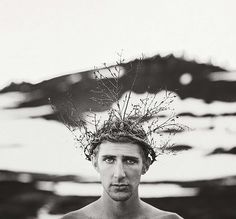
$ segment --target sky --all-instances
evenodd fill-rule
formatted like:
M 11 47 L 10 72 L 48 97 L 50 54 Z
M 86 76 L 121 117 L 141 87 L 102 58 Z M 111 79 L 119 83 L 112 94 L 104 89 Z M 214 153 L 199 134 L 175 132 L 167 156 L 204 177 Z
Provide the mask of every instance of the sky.
M 131 0 L 127 1 L 102 0 L 98 1 L 92 0 L 20 0 L 0 0 L 0 89 L 13 81 L 18 83 L 24 81 L 35 83 L 60 75 L 86 70 L 101 66 L 105 62 L 112 65 L 118 58 L 117 54 L 122 52 L 124 59 L 128 60 L 139 57 L 143 54 L 148 57 L 158 54 L 165 55 L 172 53 L 178 56 L 183 56 L 189 60 L 194 59 L 200 62 L 209 62 L 226 68 L 230 70 L 236 70 L 236 16 L 235 12 L 236 0 L 180 0 L 176 1 L 166 0 L 135 1 Z

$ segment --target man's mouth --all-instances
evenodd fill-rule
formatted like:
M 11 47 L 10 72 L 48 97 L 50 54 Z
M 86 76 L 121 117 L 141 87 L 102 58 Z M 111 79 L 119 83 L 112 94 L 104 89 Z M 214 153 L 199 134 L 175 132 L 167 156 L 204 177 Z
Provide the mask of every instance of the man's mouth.
M 112 184 L 113 187 L 119 190 L 127 189 L 129 186 L 128 184 Z

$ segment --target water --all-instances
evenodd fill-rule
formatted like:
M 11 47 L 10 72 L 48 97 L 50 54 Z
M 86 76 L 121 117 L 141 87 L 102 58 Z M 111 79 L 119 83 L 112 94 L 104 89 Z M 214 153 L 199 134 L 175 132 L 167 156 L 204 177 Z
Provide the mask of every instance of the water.
M 76 148 L 71 133 L 61 124 L 54 121 L 49 121 L 42 119 L 35 119 L 29 118 L 29 116 L 41 115 L 49 111 L 49 105 L 44 107 L 10 110 L 5 110 L 0 108 L 0 169 L 5 169 L 9 170 L 55 174 L 74 174 L 90 180 L 98 180 L 97 174 L 88 161 L 84 160 L 80 149 Z M 211 156 L 205 156 L 218 147 L 229 149 L 235 146 L 236 140 L 236 116 L 227 116 L 229 117 L 203 118 L 182 117 L 180 121 L 189 126 L 192 130 L 181 134 L 177 134 L 172 140 L 177 144 L 191 145 L 193 149 L 186 152 L 182 152 L 177 155 L 159 156 L 157 162 L 153 164 L 148 172 L 143 178 L 144 181 L 167 180 L 186 180 L 209 179 L 231 175 L 236 175 L 236 156 L 227 154 L 222 154 Z M 217 101 L 211 104 L 206 104 L 198 100 L 192 98 L 176 102 L 176 110 L 179 112 L 193 109 L 194 113 L 216 113 L 231 112 L 236 108 L 234 103 L 225 103 Z M 19 99 L 20 95 L 19 93 L 8 94 L 0 95 L 1 107 L 11 105 Z M 210 126 L 215 128 L 208 129 Z

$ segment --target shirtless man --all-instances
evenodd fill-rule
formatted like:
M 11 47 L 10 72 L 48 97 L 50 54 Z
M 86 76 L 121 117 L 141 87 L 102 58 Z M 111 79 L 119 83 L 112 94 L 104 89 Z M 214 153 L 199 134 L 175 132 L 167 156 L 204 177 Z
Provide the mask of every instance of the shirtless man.
M 81 209 L 66 214 L 62 219 L 84 219 L 88 218 L 95 219 L 153 219 L 181 219 L 180 215 L 158 209 L 146 203 L 140 199 L 138 191 L 141 175 L 145 174 L 149 168 L 151 161 L 150 157 L 147 152 L 141 138 L 136 138 L 134 133 L 134 138 L 129 136 L 122 135 L 122 137 L 114 137 L 117 132 L 111 137 L 107 137 L 99 142 L 93 151 L 91 158 L 92 163 L 94 167 L 99 174 L 103 188 L 102 196 L 96 201 L 88 205 Z

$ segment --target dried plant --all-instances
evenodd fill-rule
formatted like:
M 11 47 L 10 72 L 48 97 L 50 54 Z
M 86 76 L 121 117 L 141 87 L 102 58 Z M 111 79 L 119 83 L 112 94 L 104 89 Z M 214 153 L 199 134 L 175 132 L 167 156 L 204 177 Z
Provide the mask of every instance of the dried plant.
M 172 152 L 169 136 L 186 129 L 187 128 L 176 121 L 177 117 L 171 105 L 176 96 L 172 92 L 166 91 L 161 101 L 157 101 L 157 94 L 148 94 L 136 104 L 131 104 L 132 91 L 137 75 L 134 78 L 129 92 L 124 95 L 124 98 L 120 98 L 121 94 L 121 85 L 119 81 L 121 73 L 121 66 L 124 61 L 121 54 L 120 59 L 113 68 L 109 67 L 104 63 L 104 68 L 111 74 L 111 79 L 103 75 L 99 69 L 94 69 L 94 77 L 98 83 L 98 87 L 94 91 L 97 96 L 91 99 L 102 105 L 113 103 L 113 105 L 108 111 L 105 119 L 97 113 L 90 111 L 86 113 L 81 117 L 78 110 L 69 97 L 67 103 L 67 109 L 69 103 L 69 111 L 60 112 L 60 119 L 72 133 L 78 145 L 82 148 L 87 159 L 90 160 L 96 146 L 105 140 L 115 137 L 127 137 L 140 143 L 144 146 L 153 163 L 157 156 L 164 153 L 168 153 Z M 168 135 L 167 140 L 160 140 L 166 132 Z M 61 110 L 56 107 L 59 111 Z

